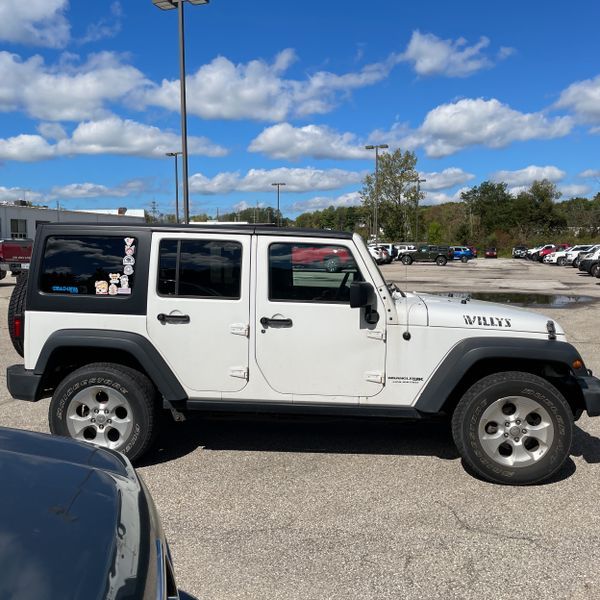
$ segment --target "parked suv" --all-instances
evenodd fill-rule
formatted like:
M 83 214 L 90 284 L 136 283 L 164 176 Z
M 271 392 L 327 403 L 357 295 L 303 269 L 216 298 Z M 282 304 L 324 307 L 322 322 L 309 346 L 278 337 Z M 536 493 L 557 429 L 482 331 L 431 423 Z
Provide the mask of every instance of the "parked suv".
M 468 262 L 470 259 L 474 258 L 473 254 L 470 248 L 463 246 L 454 246 L 450 248 L 453 254 L 453 260 L 459 260 L 464 263 Z
M 578 270 L 581 271 L 586 272 L 595 277 L 599 271 L 600 273 L 600 248 L 592 252 L 589 252 L 580 257 Z
M 252 225 L 176 226 L 43 224 L 38 231 L 29 275 L 18 278 L 9 309 L 10 335 L 25 361 L 7 368 L 7 385 L 14 399 L 37 401 L 49 397 L 49 423 L 52 433 L 118 450 L 134 461 L 150 447 L 162 420 L 171 416 L 180 422 L 192 411 L 261 412 L 420 419 L 450 417 L 454 439 L 465 464 L 482 477 L 505 484 L 531 484 L 548 478 L 562 466 L 571 449 L 574 422 L 586 409 L 589 416 L 600 416 L 600 381 L 590 374 L 577 350 L 567 342 L 563 329 L 552 318 L 504 305 L 418 293 L 405 293 L 385 282 L 360 236 L 349 233 Z M 305 260 L 306 256 L 348 256 L 340 271 L 328 270 L 317 260 Z M 425 246 L 416 254 L 447 258 L 448 248 Z
M 512 248 L 512 257 L 515 258 L 526 258 L 527 254 L 527 247 L 523 245 L 520 245 Z
M 453 260 L 453 252 L 449 246 L 427 245 L 419 245 L 416 250 L 403 254 L 402 261 L 405 265 L 409 265 L 415 262 L 435 262 L 437 265 L 442 266 L 446 265 L 449 260 Z

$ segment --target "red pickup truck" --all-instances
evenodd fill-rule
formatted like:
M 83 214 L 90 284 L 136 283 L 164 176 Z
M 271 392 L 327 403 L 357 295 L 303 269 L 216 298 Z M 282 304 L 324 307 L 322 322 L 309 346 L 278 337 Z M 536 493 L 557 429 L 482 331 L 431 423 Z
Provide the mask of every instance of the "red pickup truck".
M 0 239 L 0 280 L 6 277 L 7 271 L 11 271 L 12 275 L 15 276 L 25 270 L 28 270 L 31 258 L 33 240 L 29 239 Z

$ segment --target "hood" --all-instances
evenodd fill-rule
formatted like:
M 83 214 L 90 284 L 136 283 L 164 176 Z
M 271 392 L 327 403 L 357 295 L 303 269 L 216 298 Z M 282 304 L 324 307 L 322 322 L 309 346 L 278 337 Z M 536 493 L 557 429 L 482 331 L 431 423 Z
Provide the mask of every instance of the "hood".
M 564 331 L 561 326 L 549 317 L 538 313 L 519 308 L 511 307 L 501 304 L 476 300 L 468 300 L 458 297 L 446 297 L 429 294 L 418 294 L 427 307 L 430 327 L 462 328 L 472 330 L 487 330 L 507 332 L 522 332 L 548 335 L 547 325 L 548 321 L 553 321 L 557 335 L 564 335 Z

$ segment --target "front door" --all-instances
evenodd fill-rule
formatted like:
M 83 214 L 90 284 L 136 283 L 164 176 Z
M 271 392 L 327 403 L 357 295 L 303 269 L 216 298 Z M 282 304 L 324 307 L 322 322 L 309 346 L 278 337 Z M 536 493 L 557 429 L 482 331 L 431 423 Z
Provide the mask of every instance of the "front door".
M 255 327 L 256 331 L 256 355 L 259 368 L 272 389 L 282 393 L 293 394 L 293 401 L 314 401 L 316 396 L 326 397 L 326 401 L 358 403 L 360 397 L 374 396 L 383 389 L 385 358 L 385 311 L 375 289 L 372 308 L 378 310 L 380 317 L 378 324 L 368 324 L 365 319 L 365 308 L 350 308 L 349 291 L 352 282 L 368 280 L 368 271 L 361 258 L 353 255 L 351 242 L 325 243 L 319 237 L 291 242 L 289 237 L 261 236 L 258 240 L 257 269 L 261 276 L 257 278 Z
M 163 356 L 184 387 L 200 392 L 235 392 L 244 388 L 248 380 L 249 319 L 250 235 L 154 233 L 152 243 L 147 316 L 147 332 L 154 345 Z

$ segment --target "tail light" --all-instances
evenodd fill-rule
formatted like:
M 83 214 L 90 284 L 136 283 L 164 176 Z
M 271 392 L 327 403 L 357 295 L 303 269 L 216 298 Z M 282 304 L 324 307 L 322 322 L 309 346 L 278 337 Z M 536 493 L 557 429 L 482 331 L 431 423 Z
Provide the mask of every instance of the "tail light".
M 22 327 L 23 323 L 21 315 L 15 315 L 13 319 L 13 328 L 14 336 L 19 339 L 22 338 Z

